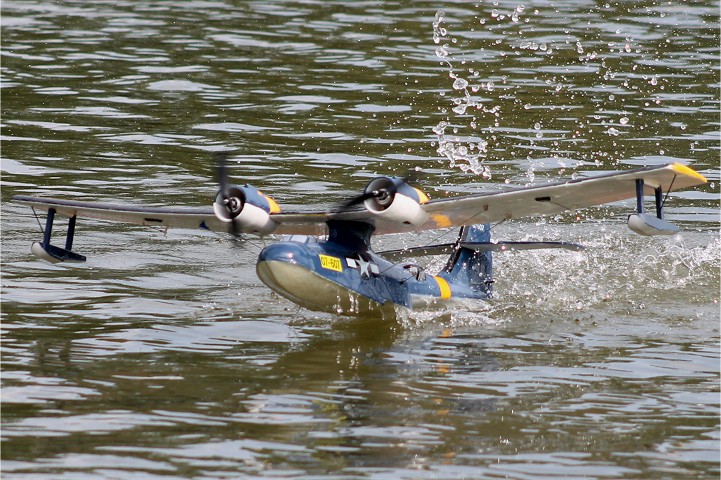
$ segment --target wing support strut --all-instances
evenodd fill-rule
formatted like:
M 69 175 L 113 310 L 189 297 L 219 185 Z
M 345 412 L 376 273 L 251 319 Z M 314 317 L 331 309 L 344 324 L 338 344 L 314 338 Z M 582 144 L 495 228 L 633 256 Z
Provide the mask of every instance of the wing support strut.
M 86 257 L 71 251 L 75 232 L 77 216 L 73 215 L 69 220 L 66 238 L 65 248 L 58 247 L 50 243 L 56 210 L 50 207 L 48 210 L 45 229 L 42 242 L 34 242 L 31 247 L 31 252 L 37 257 L 52 263 L 67 262 L 86 262 Z
M 655 210 L 656 216 L 644 212 L 644 179 L 636 179 L 636 187 L 637 213 L 629 215 L 627 220 L 629 228 L 636 233 L 646 236 L 659 235 L 672 235 L 680 232 L 678 227 L 663 219 L 663 205 L 664 201 L 663 190 L 661 186 L 654 187 Z

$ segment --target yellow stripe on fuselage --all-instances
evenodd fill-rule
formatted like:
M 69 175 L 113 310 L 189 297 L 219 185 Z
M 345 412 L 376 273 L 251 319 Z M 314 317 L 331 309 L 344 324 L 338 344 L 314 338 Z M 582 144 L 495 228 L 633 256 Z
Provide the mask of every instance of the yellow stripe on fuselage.
M 449 299 L 451 296 L 451 290 L 449 285 L 447 281 L 441 277 L 433 276 L 437 283 L 439 287 L 440 291 L 440 299 Z

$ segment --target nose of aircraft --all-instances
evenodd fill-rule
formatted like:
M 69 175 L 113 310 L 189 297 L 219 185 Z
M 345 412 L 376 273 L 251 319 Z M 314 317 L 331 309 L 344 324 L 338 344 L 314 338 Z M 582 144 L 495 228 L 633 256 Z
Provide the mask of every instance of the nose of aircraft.
M 265 262 L 270 262 L 277 261 L 302 266 L 309 268 L 311 264 L 308 251 L 307 253 L 302 245 L 289 242 L 279 242 L 266 247 L 259 253 L 258 263 Z
M 313 299 L 318 291 L 320 278 L 312 271 L 313 261 L 311 253 L 306 251 L 302 245 L 283 242 L 267 246 L 260 252 L 256 268 L 258 276 L 267 286 L 284 297 L 302 305 L 307 304 L 309 299 Z

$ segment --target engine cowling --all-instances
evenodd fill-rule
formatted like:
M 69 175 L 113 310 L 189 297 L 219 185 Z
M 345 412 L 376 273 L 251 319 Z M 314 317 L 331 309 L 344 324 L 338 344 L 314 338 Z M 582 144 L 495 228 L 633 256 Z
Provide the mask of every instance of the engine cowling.
M 367 210 L 387 220 L 416 226 L 422 224 L 428 219 L 428 215 L 421 206 L 429 200 L 425 193 L 407 184 L 403 179 L 396 177 L 378 177 L 370 182 L 365 189 L 365 194 L 369 197 L 363 202 Z
M 277 225 L 271 218 L 271 213 L 280 213 L 280 208 L 274 200 L 257 189 L 249 185 L 240 186 L 236 185 L 230 185 L 224 190 L 219 191 L 213 204 L 214 213 L 219 220 L 226 223 L 234 222 L 235 230 L 241 232 L 263 234 L 273 233 Z

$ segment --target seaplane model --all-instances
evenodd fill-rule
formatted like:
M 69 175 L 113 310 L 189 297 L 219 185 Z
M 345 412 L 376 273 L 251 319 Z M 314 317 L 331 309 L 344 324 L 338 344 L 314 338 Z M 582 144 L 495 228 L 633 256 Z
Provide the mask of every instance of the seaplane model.
M 140 225 L 214 230 L 236 234 L 285 235 L 283 239 L 264 248 L 259 254 L 256 271 L 263 283 L 282 296 L 305 308 L 333 313 L 358 314 L 404 307 L 411 309 L 461 299 L 489 299 L 493 294 L 492 253 L 507 250 L 549 248 L 580 250 L 583 246 L 565 242 L 491 242 L 490 225 L 496 222 L 536 215 L 550 215 L 636 197 L 637 212 L 628 216 L 628 227 L 642 235 L 666 235 L 678 232 L 678 228 L 664 219 L 663 208 L 668 192 L 707 183 L 703 175 L 679 163 L 605 174 L 558 183 L 434 200 L 399 177 L 379 177 L 372 180 L 362 193 L 334 212 L 284 213 L 275 201 L 252 186 L 229 184 L 225 162 L 218 163 L 219 190 L 211 207 L 150 207 L 32 197 L 15 195 L 13 201 L 47 213 L 43 240 L 32 244 L 31 252 L 38 257 L 51 262 L 84 262 L 86 257 L 72 251 L 77 217 L 81 217 Z M 456 242 L 375 253 L 371 247 L 371 235 L 408 233 L 460 226 Z M 448 254 L 447 264 L 438 274 L 432 275 L 404 258 Z M 69 218 L 65 248 L 50 244 L 54 221 L 57 215 Z M 647 193 L 655 198 L 655 213 L 644 213 L 644 197 Z

